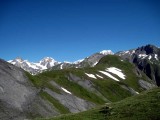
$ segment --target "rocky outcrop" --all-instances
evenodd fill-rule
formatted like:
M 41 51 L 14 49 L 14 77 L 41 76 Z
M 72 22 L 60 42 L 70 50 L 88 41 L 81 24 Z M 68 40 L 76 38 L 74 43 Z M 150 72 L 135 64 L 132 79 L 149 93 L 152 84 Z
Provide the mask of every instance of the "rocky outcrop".
M 54 107 L 50 102 L 45 100 L 38 96 L 37 96 L 35 100 L 33 101 L 35 102 L 32 102 L 29 108 L 29 110 L 28 110 L 31 115 L 35 118 L 36 117 L 41 117 L 39 116 L 44 117 L 51 117 L 56 116 L 60 114 L 59 110 L 56 110 L 58 109 Z
M 152 88 L 157 87 L 155 85 L 143 80 L 140 80 L 138 81 L 141 87 L 147 90 L 151 89 Z
M 87 110 L 94 107 L 96 105 L 92 103 L 82 99 L 71 94 L 68 94 L 64 92 L 61 94 L 57 94 L 59 93 L 54 92 L 49 89 L 46 88 L 44 91 L 46 92 L 54 98 L 58 100 L 59 102 L 67 108 L 68 108 L 70 112 L 75 113 Z

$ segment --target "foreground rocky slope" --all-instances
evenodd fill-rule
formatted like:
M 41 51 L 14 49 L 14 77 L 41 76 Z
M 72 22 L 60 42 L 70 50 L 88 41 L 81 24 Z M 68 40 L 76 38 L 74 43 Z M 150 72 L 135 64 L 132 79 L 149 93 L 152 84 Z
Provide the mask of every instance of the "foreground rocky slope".
M 21 69 L 6 62 L 2 60 L 0 60 L 0 119 L 3 120 L 22 120 L 26 118 L 29 118 L 33 116 L 52 116 L 56 114 L 57 116 L 58 112 L 52 107 L 51 107 L 50 103 L 45 101 L 38 95 L 39 91 L 37 88 L 35 88 L 26 75 L 26 73 Z
M 17 119 L 22 117 L 23 119 L 23 114 L 21 117 L 21 112 L 27 111 L 26 106 L 28 106 L 32 102 L 36 95 L 36 91 L 34 87 L 30 84 L 27 77 L 25 76 L 24 71 L 14 66 L 9 64 L 6 62 L 2 60 L 0 60 L 0 107 L 0 119 L 7 119 L 15 118 Z

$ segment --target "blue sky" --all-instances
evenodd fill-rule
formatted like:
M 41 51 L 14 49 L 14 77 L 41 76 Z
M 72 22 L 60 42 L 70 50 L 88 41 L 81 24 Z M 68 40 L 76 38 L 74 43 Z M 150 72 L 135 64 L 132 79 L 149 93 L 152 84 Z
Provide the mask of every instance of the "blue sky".
M 49 56 L 53 58 L 58 61 L 74 61 L 88 56 L 96 52 L 106 49 L 110 49 L 114 52 L 122 50 L 126 50 L 148 44 L 153 44 L 160 47 L 160 4 L 159 0 L 0 0 L 0 41 L 1 45 L 0 50 L 0 58 L 7 60 L 13 59 L 18 56 L 29 60 L 34 62 L 38 61 L 44 57 Z

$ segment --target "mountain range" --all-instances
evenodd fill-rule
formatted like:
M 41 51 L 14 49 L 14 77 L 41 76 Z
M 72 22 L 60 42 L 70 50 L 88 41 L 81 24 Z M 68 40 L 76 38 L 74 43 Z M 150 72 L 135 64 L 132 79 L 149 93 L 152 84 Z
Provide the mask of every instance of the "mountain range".
M 30 62 L 27 60 L 23 60 L 22 58 L 18 57 L 17 58 L 13 60 L 9 60 L 8 62 L 16 66 L 21 68 L 30 73 L 33 75 L 40 73 L 43 71 L 45 71 L 47 69 L 54 67 L 54 69 L 63 69 L 71 67 L 79 68 L 86 67 L 88 64 L 88 66 L 92 66 L 96 65 L 97 62 L 98 64 L 99 59 L 106 55 L 111 54 L 112 54 L 114 53 L 110 50 L 104 50 L 91 56 L 84 59 L 78 60 L 74 62 L 59 62 L 50 57 L 46 57 L 41 60 L 40 61 L 36 63 L 32 62 Z
M 104 50 L 98 53 L 96 53 L 90 56 L 72 63 L 68 62 L 59 62 L 49 57 L 43 59 L 37 63 L 33 63 L 26 60 L 19 58 L 7 62 L 1 59 L 0 60 L 0 119 L 5 120 L 15 120 L 34 119 L 49 118 L 54 119 L 54 117 L 59 115 L 72 113 L 72 114 L 92 109 L 96 107 L 113 104 L 122 100 L 126 98 L 139 95 L 143 97 L 143 91 L 151 89 L 156 89 L 154 92 L 154 97 L 152 96 L 151 98 L 156 98 L 154 102 L 154 106 L 159 106 L 158 99 L 159 98 L 158 94 L 159 88 L 156 87 L 160 85 L 160 48 L 153 45 L 148 45 L 125 51 L 121 51 L 114 54 L 111 50 Z M 136 97 L 132 97 L 134 98 L 130 103 L 128 99 L 121 102 L 124 106 L 128 106 L 125 111 L 123 111 L 119 114 L 114 114 L 119 110 L 123 108 L 114 107 L 116 108 L 105 107 L 104 111 L 100 111 L 98 115 L 110 115 L 107 117 L 115 117 L 112 115 L 123 116 L 128 115 L 132 113 L 127 112 L 136 105 L 138 105 L 140 110 L 141 105 L 140 102 L 134 104 L 135 101 L 136 103 Z M 156 111 L 154 117 L 159 117 L 160 112 Z M 145 111 L 141 111 L 141 115 L 146 116 Z M 146 100 L 145 102 L 148 106 L 152 105 Z M 94 113 L 94 110 L 88 113 Z M 81 116 L 80 119 L 76 118 L 77 120 L 81 120 Z M 133 116 L 134 119 L 137 116 Z M 147 99 L 146 95 L 145 99 Z M 121 104 L 117 104 L 118 106 Z

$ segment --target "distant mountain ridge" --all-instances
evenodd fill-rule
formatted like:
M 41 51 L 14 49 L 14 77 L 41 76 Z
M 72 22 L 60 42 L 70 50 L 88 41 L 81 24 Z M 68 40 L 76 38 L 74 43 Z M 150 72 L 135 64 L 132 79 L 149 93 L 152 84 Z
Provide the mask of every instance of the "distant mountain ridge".
M 74 62 L 69 62 L 63 61 L 65 62 L 59 62 L 50 57 L 46 57 L 41 60 L 40 61 L 36 63 L 32 62 L 30 62 L 27 60 L 23 60 L 22 58 L 18 57 L 17 58 L 13 60 L 9 60 L 8 62 L 18 67 L 20 67 L 26 71 L 32 74 L 33 75 L 38 74 L 36 73 L 41 73 L 41 72 L 51 68 L 53 67 L 53 69 L 63 69 L 72 67 L 79 68 L 85 67 L 89 65 L 89 66 L 93 66 L 97 64 L 95 63 L 98 63 L 99 59 L 100 59 L 104 56 L 110 54 L 115 54 L 110 50 L 104 50 L 91 56 L 84 59 L 78 60 Z
M 119 56 L 123 59 L 135 64 L 139 70 L 143 71 L 147 76 L 151 79 L 159 86 L 160 86 L 160 48 L 150 44 L 147 45 L 125 51 L 121 51 L 114 54 L 111 50 L 105 50 L 101 51 L 83 59 L 75 61 L 76 62 L 59 62 L 50 57 L 47 57 L 43 59 L 37 63 L 30 62 L 26 60 L 22 60 L 21 58 L 18 58 L 14 60 L 8 61 L 10 63 L 19 67 L 20 67 L 26 71 L 27 71 L 33 75 L 40 73 L 47 70 L 58 70 L 72 68 L 76 68 L 93 67 L 98 63 L 101 58 L 107 55 L 114 55 L 112 54 Z
M 41 60 L 40 61 L 36 63 L 30 62 L 27 60 L 23 60 L 23 59 L 19 57 L 13 60 L 9 60 L 8 62 L 12 64 L 25 70 L 26 71 L 27 71 L 33 75 L 39 73 L 40 73 L 45 70 L 54 66 L 60 63 L 61 62 L 58 62 L 52 58 L 50 57 L 46 57 Z
M 147 59 L 151 61 L 152 62 L 159 61 L 160 59 L 160 49 L 157 47 L 153 45 L 149 45 L 151 44 L 148 45 L 139 47 L 136 49 L 132 49 L 130 50 L 117 52 L 115 55 L 121 56 L 121 57 L 126 59 L 126 58 L 131 61 L 133 61 L 132 57 L 135 56 L 136 56 L 140 59 Z

